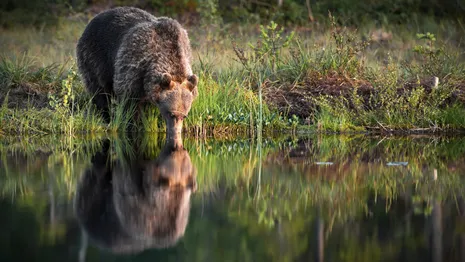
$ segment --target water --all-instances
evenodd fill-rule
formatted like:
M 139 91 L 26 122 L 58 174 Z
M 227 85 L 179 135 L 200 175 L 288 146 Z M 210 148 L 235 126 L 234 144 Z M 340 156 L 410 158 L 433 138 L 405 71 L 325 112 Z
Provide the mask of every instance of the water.
M 0 253 L 1 261 L 435 261 L 465 261 L 465 137 L 440 137 L 313 136 L 304 138 L 284 137 L 264 140 L 260 145 L 250 139 L 218 140 L 184 139 L 184 150 L 173 150 L 157 137 L 130 139 L 73 139 L 46 137 L 30 139 L 2 139 L 0 146 Z

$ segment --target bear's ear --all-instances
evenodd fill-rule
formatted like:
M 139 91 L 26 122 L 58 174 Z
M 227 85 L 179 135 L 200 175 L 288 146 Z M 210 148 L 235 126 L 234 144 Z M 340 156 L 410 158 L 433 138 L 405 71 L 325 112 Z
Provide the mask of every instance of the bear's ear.
M 163 73 L 161 77 L 161 79 L 160 86 L 164 89 L 169 89 L 171 87 L 172 77 L 169 73 Z
M 190 91 L 194 91 L 192 90 L 197 86 L 198 82 L 198 77 L 194 74 L 187 77 L 187 87 L 188 87 Z

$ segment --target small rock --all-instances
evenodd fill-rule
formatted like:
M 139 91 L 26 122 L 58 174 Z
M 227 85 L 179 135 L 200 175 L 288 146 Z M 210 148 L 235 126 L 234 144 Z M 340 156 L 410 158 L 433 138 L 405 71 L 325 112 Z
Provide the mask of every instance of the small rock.
M 319 165 L 333 165 L 333 162 L 317 162 L 314 164 Z
M 408 164 L 408 162 L 389 162 L 388 161 L 387 166 L 407 166 Z

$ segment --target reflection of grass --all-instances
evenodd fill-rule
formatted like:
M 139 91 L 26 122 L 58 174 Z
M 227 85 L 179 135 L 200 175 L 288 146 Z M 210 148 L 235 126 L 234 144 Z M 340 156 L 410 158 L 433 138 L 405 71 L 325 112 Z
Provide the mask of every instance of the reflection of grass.
M 306 206 L 319 206 L 327 219 L 338 221 L 355 216 L 364 210 L 372 191 L 381 198 L 393 199 L 402 196 L 413 187 L 416 198 L 427 202 L 436 198 L 443 199 L 464 193 L 463 177 L 459 175 L 463 160 L 463 138 L 403 138 L 369 139 L 362 137 L 319 136 L 297 143 L 291 140 L 264 140 L 263 145 L 262 175 L 258 177 L 259 160 L 256 145 L 250 140 L 219 141 L 186 139 L 184 145 L 188 149 L 191 159 L 197 170 L 197 180 L 200 194 L 227 195 L 233 196 L 230 202 L 232 209 L 252 210 L 260 222 L 272 227 L 278 221 L 291 219 Z M 80 175 L 88 164 L 90 157 L 98 148 L 100 144 L 99 140 L 68 140 L 39 138 L 30 140 L 4 141 L 0 149 L 2 162 L 1 194 L 19 197 L 31 197 L 45 184 L 61 196 L 69 199 L 73 194 Z M 140 140 L 112 139 L 111 155 L 117 158 L 123 154 L 136 156 L 142 153 L 145 157 L 156 159 L 164 142 L 158 137 L 147 136 Z M 387 161 L 404 161 L 409 163 L 406 167 L 394 167 L 386 166 Z M 315 166 L 316 161 L 333 161 L 333 166 Z M 41 162 L 37 152 L 51 152 L 41 156 L 46 160 Z M 297 152 L 304 152 L 304 157 L 290 157 Z M 434 167 L 439 175 L 434 180 L 433 173 Z M 456 171 L 448 168 L 456 165 Z
M 0 145 L 0 154 L 2 174 L 5 174 L 0 179 L 4 181 L 1 191 L 4 196 L 14 192 L 17 197 L 33 196 L 38 193 L 36 189 L 42 185 L 47 185 L 52 191 L 71 199 L 76 184 L 79 172 L 85 167 L 90 155 L 94 153 L 99 144 L 99 140 L 89 137 L 82 139 L 70 139 L 67 137 L 38 137 L 36 138 L 27 138 L 17 139 L 15 138 L 3 139 Z
M 324 215 L 330 221 L 343 221 L 358 214 L 365 209 L 372 192 L 383 198 L 394 199 L 403 196 L 408 189 L 415 188 L 415 197 L 429 203 L 431 199 L 437 198 L 444 199 L 465 193 L 462 183 L 464 178 L 460 176 L 460 171 L 448 170 L 448 165 L 460 165 L 463 160 L 463 154 L 460 150 L 451 154 L 447 149 L 450 140 L 439 138 L 426 138 L 414 139 L 392 138 L 378 144 L 379 140 L 356 138 L 323 137 L 309 141 L 303 151 L 309 153 L 301 160 L 293 160 L 289 155 L 288 148 L 282 144 L 282 150 L 277 155 L 273 149 L 267 153 L 270 162 L 264 165 L 263 175 L 259 178 L 256 163 L 251 168 L 245 158 L 242 163 L 246 170 L 233 169 L 223 177 L 219 176 L 215 181 L 227 181 L 217 188 L 226 187 L 226 191 L 234 196 L 231 204 L 240 210 L 249 209 L 256 213 L 257 219 L 270 226 L 283 219 L 289 219 L 308 205 L 321 207 Z M 389 161 L 395 161 L 399 158 L 409 163 L 407 167 L 391 167 L 385 165 Z M 317 167 L 314 163 L 323 159 L 335 162 L 332 167 Z M 440 175 L 435 181 L 433 177 L 433 167 Z M 461 138 L 452 140 L 458 144 L 463 142 Z M 257 155 L 252 153 L 252 163 L 256 161 Z M 441 157 L 446 154 L 452 155 L 451 159 Z M 228 175 L 232 177 L 231 182 L 227 180 Z
M 239 241 L 246 244 L 240 248 L 247 253 L 278 258 L 301 253 L 315 242 L 305 234 L 311 234 L 313 225 L 318 220 L 324 221 L 323 238 L 329 241 L 345 245 L 338 257 L 347 261 L 361 260 L 361 256 L 373 259 L 379 256 L 379 250 L 389 248 L 389 254 L 397 253 L 398 243 L 380 241 L 359 239 L 353 243 L 356 234 L 337 239 L 331 233 L 341 229 L 347 223 L 353 223 L 391 209 L 391 204 L 403 198 L 413 211 L 421 216 L 430 214 L 434 201 L 444 201 L 465 195 L 464 178 L 460 173 L 463 168 L 463 138 L 410 138 L 406 137 L 370 138 L 359 136 L 317 136 L 301 140 L 281 138 L 263 141 L 263 162 L 260 164 L 256 141 L 248 139 L 224 140 L 198 140 L 187 138 L 184 143 L 197 170 L 198 192 L 193 195 L 191 213 L 203 212 L 205 199 L 207 209 L 213 202 L 214 208 L 200 217 L 191 218 L 194 224 L 190 225 L 185 236 L 185 245 L 198 244 L 202 246 L 209 239 L 215 239 L 213 246 Z M 41 237 L 44 244 L 59 243 L 67 233 L 61 218 L 54 224 L 44 217 L 51 205 L 70 201 L 83 170 L 89 165 L 91 155 L 99 150 L 102 141 L 98 139 L 71 140 L 47 137 L 43 138 L 16 140 L 1 140 L 0 153 L 0 191 L 3 198 L 14 198 L 19 207 L 26 207 L 34 212 L 41 228 Z M 133 138 L 110 138 L 110 153 L 115 160 L 122 155 L 155 159 L 164 143 L 163 138 L 156 135 Z M 400 159 L 409 163 L 404 167 L 386 167 L 386 162 Z M 333 162 L 333 166 L 316 166 L 314 162 L 323 160 Z M 40 162 L 41 156 L 39 152 L 50 152 L 45 161 Z M 192 241 L 191 237 L 198 238 L 199 234 L 208 238 Z M 437 168 L 437 180 L 432 176 L 433 168 Z M 224 242 L 222 234 L 228 234 L 227 239 L 234 239 Z M 355 250 L 352 244 L 357 242 L 360 249 Z M 457 171 L 447 169 L 455 164 Z M 255 241 L 260 237 L 268 241 Z M 238 254 L 229 254 L 232 258 Z

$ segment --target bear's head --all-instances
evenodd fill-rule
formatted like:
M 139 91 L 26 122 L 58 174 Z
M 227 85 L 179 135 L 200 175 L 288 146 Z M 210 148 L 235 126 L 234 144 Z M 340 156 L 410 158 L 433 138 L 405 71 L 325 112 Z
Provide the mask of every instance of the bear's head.
M 93 156 L 92 161 L 93 165 L 86 170 L 77 186 L 74 206 L 79 223 L 86 236 L 100 248 L 109 250 L 114 253 L 127 254 L 138 253 L 150 248 L 164 248 L 174 246 L 183 236 L 187 226 L 190 209 L 190 196 L 196 189 L 196 168 L 192 163 L 187 150 L 173 141 L 167 141 L 157 159 L 141 159 L 137 153 L 130 151 L 119 155 L 116 160 L 111 161 L 110 142 L 106 141 L 100 152 Z
M 195 168 L 192 163 L 187 150 L 182 147 L 174 147 L 171 143 L 167 143 L 156 160 L 139 162 L 136 169 L 134 165 L 130 168 L 116 165 L 113 174 L 113 201 L 116 213 L 122 226 L 130 237 L 137 239 L 145 239 L 151 241 L 151 246 L 162 248 L 172 246 L 183 236 L 187 225 L 190 207 L 190 196 L 196 189 Z
M 171 75 L 165 72 L 161 77 L 158 90 L 154 98 L 154 101 L 166 123 L 167 129 L 167 134 L 168 138 L 174 138 L 179 136 L 182 130 L 183 121 L 188 115 L 193 101 L 196 97 L 198 93 L 197 87 L 198 81 L 198 77 L 194 74 L 189 76 L 182 81 L 175 81 Z

